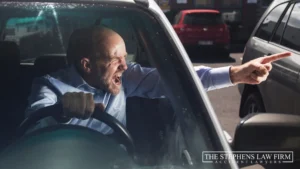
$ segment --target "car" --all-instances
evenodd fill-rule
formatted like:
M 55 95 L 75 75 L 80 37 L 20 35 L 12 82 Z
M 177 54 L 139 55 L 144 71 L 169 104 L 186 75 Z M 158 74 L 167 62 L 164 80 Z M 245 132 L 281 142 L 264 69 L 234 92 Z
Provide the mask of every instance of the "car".
M 238 86 L 241 96 L 239 117 L 244 117 L 250 113 L 263 112 L 283 113 L 292 114 L 299 114 L 300 110 L 300 105 L 298 102 L 300 98 L 299 84 L 300 44 L 299 34 L 300 28 L 300 22 L 298 19 L 298 15 L 300 11 L 300 3 L 287 0 L 274 0 L 264 13 L 253 32 L 245 47 L 242 59 L 242 64 L 250 60 L 266 55 L 274 54 L 274 53 L 287 51 L 292 53 L 291 57 L 277 61 L 272 64 L 273 67 L 267 80 L 259 85 L 247 85 L 241 84 Z
M 3 24 L 1 30 L 2 35 L 5 34 L 6 27 L 11 18 L 17 18 L 22 19 L 43 16 L 54 21 L 50 26 L 53 31 L 50 35 L 28 36 L 17 39 L 19 46 L 16 42 L 6 40 L 4 35 L 0 43 L 1 77 L 6 81 L 0 84 L 3 90 L 0 95 L 1 117 L 0 127 L 1 131 L 0 168 L 27 169 L 62 168 L 66 169 L 91 168 L 105 169 L 114 168 L 130 169 L 167 168 L 185 169 L 189 168 L 234 169 L 239 167 L 234 158 L 227 158 L 221 163 L 203 160 L 205 151 L 222 151 L 226 155 L 232 155 L 232 147 L 236 151 L 264 150 L 262 145 L 271 139 L 281 136 L 279 140 L 268 147 L 268 150 L 296 150 L 298 145 L 293 143 L 299 134 L 299 119 L 292 116 L 272 114 L 254 114 L 245 117 L 237 127 L 236 133 L 232 142 L 228 142 L 204 89 L 183 46 L 171 25 L 156 3 L 152 0 L 96 0 L 79 1 L 75 0 L 55 1 L 38 0 L 29 2 L 12 0 L 0 2 L 0 11 L 4 13 L 0 17 Z M 92 117 L 110 126 L 115 131 L 114 135 L 104 135 L 96 130 L 78 125 L 66 124 L 69 119 L 61 115 L 62 107 L 60 103 L 42 108 L 29 116 L 25 116 L 24 112 L 33 79 L 70 66 L 66 57 L 67 43 L 72 32 L 78 28 L 87 27 L 92 25 L 109 27 L 119 33 L 127 44 L 128 62 L 136 62 L 146 67 L 155 67 L 163 81 L 163 88 L 166 93 L 164 97 L 152 99 L 141 97 L 127 97 L 126 114 L 126 126 L 121 123 L 109 114 L 96 109 Z M 49 118 L 56 121 L 56 125 L 45 126 L 34 131 L 30 130 L 43 118 Z M 267 131 L 276 131 L 273 129 L 281 129 L 279 133 L 273 132 L 261 140 L 255 137 Z M 281 142 L 289 138 L 292 142 Z M 275 119 L 276 125 L 269 119 Z M 300 159 L 295 157 L 295 161 Z
M 182 10 L 174 17 L 173 27 L 184 46 L 188 49 L 192 49 L 201 47 L 203 49 L 212 49 L 218 51 L 225 56 L 229 56 L 230 50 L 230 33 L 228 27 L 224 21 L 220 12 L 221 11 L 210 9 L 191 9 L 187 10 Z

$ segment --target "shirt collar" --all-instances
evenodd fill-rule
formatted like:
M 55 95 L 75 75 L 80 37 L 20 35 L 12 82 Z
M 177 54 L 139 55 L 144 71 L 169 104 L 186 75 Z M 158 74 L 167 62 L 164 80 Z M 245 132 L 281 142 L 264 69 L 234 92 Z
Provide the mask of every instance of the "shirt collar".
M 93 92 L 103 92 L 103 90 L 99 89 L 96 88 L 89 85 L 82 77 L 78 72 L 73 64 L 71 67 L 70 65 L 69 74 L 69 78 L 71 79 L 70 81 L 71 85 L 77 88 L 84 88 L 86 90 Z

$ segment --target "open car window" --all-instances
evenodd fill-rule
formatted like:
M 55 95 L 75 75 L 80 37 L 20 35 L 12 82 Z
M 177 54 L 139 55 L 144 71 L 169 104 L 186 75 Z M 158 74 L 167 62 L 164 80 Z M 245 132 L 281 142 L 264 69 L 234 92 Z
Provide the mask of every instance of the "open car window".
M 223 150 L 222 144 L 217 135 L 205 105 L 187 67 L 174 43 L 167 32 L 165 23 L 155 18 L 154 14 L 131 3 L 111 4 L 107 2 L 103 3 L 98 2 L 90 3 L 56 3 L 0 2 L 0 11 L 5 11 L 5 15 L 1 15 L 0 18 L 6 25 L 2 31 L 5 35 L 4 41 L 13 41 L 19 46 L 21 54 L 21 62 L 35 63 L 36 59 L 48 55 L 65 54 L 67 49 L 69 37 L 75 29 L 96 25 L 104 25 L 118 32 L 124 39 L 129 57 L 128 62 L 147 63 L 157 69 L 165 94 L 164 98 L 128 98 L 127 107 L 127 126 L 136 139 L 142 135 L 145 142 L 142 141 L 140 148 L 144 156 L 152 155 L 154 160 L 149 164 L 161 167 L 166 165 L 177 168 L 185 168 L 184 164 L 196 168 L 216 169 L 229 167 L 229 164 L 202 163 L 202 151 L 210 151 Z M 38 69 L 51 68 L 56 66 L 58 62 L 52 62 L 51 58 L 35 69 L 27 69 L 20 73 L 27 77 L 34 77 L 36 72 L 42 72 Z M 25 83 L 33 83 L 31 78 L 26 78 L 22 82 L 22 89 L 27 91 L 23 93 L 30 93 L 31 86 L 25 87 Z M 196 19 L 197 24 L 207 23 L 207 19 Z M 221 22 L 218 18 L 208 22 L 212 24 Z M 23 111 L 19 111 L 11 117 L 22 116 Z M 106 161 L 102 161 L 103 165 L 112 164 Z M 27 102 L 27 95 L 26 99 L 18 101 Z M 43 154 L 52 154 L 47 151 Z M 104 152 L 97 152 L 103 155 Z M 155 149 L 155 153 L 151 152 Z

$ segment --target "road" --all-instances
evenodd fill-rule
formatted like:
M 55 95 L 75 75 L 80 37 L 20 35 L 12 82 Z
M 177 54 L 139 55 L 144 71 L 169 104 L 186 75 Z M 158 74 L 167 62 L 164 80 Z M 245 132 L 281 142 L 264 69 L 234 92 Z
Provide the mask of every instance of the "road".
M 215 112 L 222 127 L 225 130 L 233 137 L 235 132 L 235 126 L 239 123 L 240 119 L 238 115 L 240 100 L 240 95 L 237 86 L 236 86 L 210 91 L 207 93 Z M 217 56 L 212 54 L 204 53 L 202 56 L 193 54 L 189 54 L 194 65 L 203 65 L 213 67 L 219 67 L 233 65 L 240 65 L 242 60 L 242 49 L 230 54 L 230 57 L 221 56 Z M 242 169 L 264 169 L 259 165 L 253 165 L 255 166 L 245 167 Z

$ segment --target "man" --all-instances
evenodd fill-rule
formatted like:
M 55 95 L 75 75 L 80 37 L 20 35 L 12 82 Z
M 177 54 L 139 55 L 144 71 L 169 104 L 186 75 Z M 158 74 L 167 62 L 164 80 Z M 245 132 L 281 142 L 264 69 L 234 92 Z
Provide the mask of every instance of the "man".
M 27 111 L 27 115 L 41 108 L 61 102 L 63 106 L 63 115 L 72 118 L 67 124 L 75 124 L 85 126 L 99 131 L 104 134 L 108 134 L 112 132 L 110 128 L 104 124 L 90 118 L 96 106 L 102 107 L 107 112 L 126 125 L 126 97 L 136 96 L 150 98 L 156 98 L 163 97 L 164 93 L 158 72 L 153 68 L 144 68 L 137 64 L 132 63 L 126 64 L 125 56 L 127 56 L 125 44 L 121 36 L 109 28 L 92 27 L 75 31 L 71 36 L 67 53 L 68 61 L 72 66 L 64 70 L 36 79 L 33 84 L 32 92 L 29 99 L 29 107 Z M 258 84 L 266 79 L 271 68 L 271 61 L 290 56 L 290 52 L 281 54 L 257 59 L 243 65 L 237 66 L 218 68 L 201 67 L 196 70 L 206 90 L 211 90 L 231 86 L 240 83 Z M 53 124 L 53 120 L 44 120 L 40 127 Z

